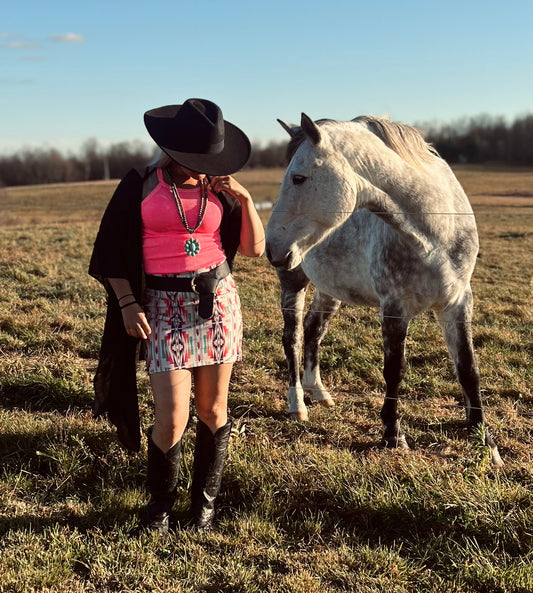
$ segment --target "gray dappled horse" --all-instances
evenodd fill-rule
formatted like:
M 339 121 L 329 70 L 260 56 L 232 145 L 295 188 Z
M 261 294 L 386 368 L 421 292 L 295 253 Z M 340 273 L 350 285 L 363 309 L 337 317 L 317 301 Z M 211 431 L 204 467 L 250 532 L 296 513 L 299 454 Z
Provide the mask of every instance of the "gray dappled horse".
M 485 419 L 480 394 L 480 377 L 473 349 L 471 328 L 473 301 L 470 283 L 479 247 L 475 218 L 468 198 L 449 167 L 413 127 L 370 116 L 362 116 L 348 122 L 328 120 L 313 121 L 302 113 L 301 125 L 293 128 L 281 123 L 291 137 L 288 151 L 290 159 L 266 232 L 268 259 L 277 269 L 282 291 L 282 306 L 285 324 L 283 338 L 290 376 L 288 399 L 290 416 L 307 419 L 303 390 L 311 390 L 314 399 L 333 404 L 320 379 L 318 349 L 328 323 L 342 302 L 380 307 L 384 354 L 385 398 L 381 413 L 384 428 L 383 441 L 389 447 L 407 447 L 405 436 L 401 433 L 397 416 L 398 390 L 406 368 L 404 346 L 410 320 L 425 310 L 432 309 L 441 328 L 463 392 L 469 429 L 485 426 Z M 318 289 L 305 322 L 305 349 L 303 382 L 299 376 L 299 349 L 305 292 L 310 281 Z M 494 465 L 503 464 L 489 431 L 485 429 L 485 443 L 490 447 Z

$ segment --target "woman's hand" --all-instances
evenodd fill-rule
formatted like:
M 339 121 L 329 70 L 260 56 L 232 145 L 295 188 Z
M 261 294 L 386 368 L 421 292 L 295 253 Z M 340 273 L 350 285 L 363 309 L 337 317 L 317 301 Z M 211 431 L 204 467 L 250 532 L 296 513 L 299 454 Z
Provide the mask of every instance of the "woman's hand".
M 211 179 L 210 184 L 212 189 L 215 193 L 223 191 L 228 193 L 238 199 L 241 203 L 244 201 L 251 200 L 251 195 L 236 179 L 229 175 L 225 175 L 223 176 L 216 176 Z
M 134 338 L 143 339 L 148 339 L 148 337 L 151 333 L 151 329 L 148 323 L 145 315 L 141 307 L 137 302 L 134 302 L 130 305 L 121 309 L 124 324 L 127 334 Z
M 108 278 L 108 281 L 116 296 L 118 305 L 121 309 L 124 326 L 127 334 L 132 337 L 139 339 L 146 339 L 152 333 L 142 308 L 136 300 L 129 281 L 124 278 Z

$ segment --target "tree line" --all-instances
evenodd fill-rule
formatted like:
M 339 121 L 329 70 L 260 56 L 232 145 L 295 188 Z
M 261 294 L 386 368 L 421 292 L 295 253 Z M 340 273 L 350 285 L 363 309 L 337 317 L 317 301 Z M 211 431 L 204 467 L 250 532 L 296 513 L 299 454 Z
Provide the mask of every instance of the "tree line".
M 474 118 L 464 118 L 451 124 L 432 126 L 419 126 L 424 133 L 426 140 L 432 144 L 443 158 L 450 163 L 481 163 L 494 162 L 512 165 L 533 166 L 533 115 L 526 115 L 509 124 L 503 117 L 492 117 L 485 114 Z
M 157 152 L 140 142 L 121 142 L 102 148 L 96 139 L 89 139 L 82 146 L 79 155 L 65 154 L 55 149 L 26 149 L 7 156 L 0 156 L 0 186 L 7 186 L 86 181 L 121 178 L 132 166 L 142 168 L 156 157 Z M 423 132 L 425 139 L 435 147 L 444 159 L 451 163 L 477 163 L 496 162 L 504 164 L 533 166 L 533 115 L 526 115 L 508 124 L 503 117 L 481 116 L 465 118 L 448 124 L 420 124 L 416 126 Z M 286 142 L 272 142 L 265 146 L 253 146 L 248 168 L 286 167 Z

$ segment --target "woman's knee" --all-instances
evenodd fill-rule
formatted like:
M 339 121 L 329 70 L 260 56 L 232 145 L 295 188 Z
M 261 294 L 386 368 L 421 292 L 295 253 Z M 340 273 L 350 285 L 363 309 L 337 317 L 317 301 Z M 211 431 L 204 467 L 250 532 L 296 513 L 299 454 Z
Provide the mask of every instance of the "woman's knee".
M 227 420 L 228 414 L 227 403 L 225 402 L 221 403 L 207 404 L 196 400 L 195 404 L 197 416 L 205 424 L 209 426 L 222 426 Z
M 151 433 L 153 442 L 165 453 L 176 443 L 182 439 L 186 427 L 177 423 L 160 422 L 156 419 Z
M 169 439 L 177 436 L 180 438 L 186 427 L 189 417 L 188 411 L 178 410 L 180 411 L 167 411 L 166 413 L 156 412 L 154 419 L 154 429 L 161 435 Z

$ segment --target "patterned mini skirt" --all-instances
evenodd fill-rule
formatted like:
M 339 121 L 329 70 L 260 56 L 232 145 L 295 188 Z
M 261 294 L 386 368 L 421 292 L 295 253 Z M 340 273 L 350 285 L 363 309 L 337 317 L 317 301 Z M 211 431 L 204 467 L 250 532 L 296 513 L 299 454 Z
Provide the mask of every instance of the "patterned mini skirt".
M 199 295 L 193 292 L 178 292 L 146 289 L 144 308 L 151 331 L 146 347 L 147 370 L 149 374 L 215 364 L 232 363 L 242 360 L 242 318 L 240 301 L 233 277 L 231 273 L 219 282 L 214 299 L 212 318 L 204 319 L 198 315 Z

